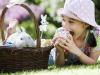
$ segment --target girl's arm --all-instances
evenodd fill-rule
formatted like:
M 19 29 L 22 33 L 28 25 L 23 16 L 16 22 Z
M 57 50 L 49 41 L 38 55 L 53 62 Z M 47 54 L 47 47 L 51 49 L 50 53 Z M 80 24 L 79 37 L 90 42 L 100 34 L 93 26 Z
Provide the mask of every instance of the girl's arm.
M 75 53 L 79 58 L 82 63 L 87 64 L 95 64 L 100 54 L 100 51 L 92 52 L 90 53 L 90 57 L 89 57 L 80 50 L 77 48 L 77 52 Z
M 90 57 L 88 56 L 77 47 L 73 40 L 74 39 L 67 39 L 67 43 L 65 40 L 61 39 L 60 41 L 64 43 L 65 44 L 60 43 L 59 45 L 63 48 L 67 50 L 71 53 L 74 54 L 79 57 L 80 61 L 85 64 L 92 64 L 96 63 L 97 60 L 100 54 L 100 51 L 96 52 L 92 52 L 90 53 Z M 93 50 L 92 49 L 92 51 L 93 51 Z
M 56 59 L 55 64 L 58 66 L 63 66 L 64 64 L 64 51 L 61 47 L 57 45 L 58 46 L 55 46 L 57 50 L 56 51 Z
M 100 51 L 95 51 L 94 53 L 92 49 L 92 52 L 90 53 L 90 57 L 86 55 L 84 52 L 82 52 L 80 49 L 76 47 L 76 48 L 74 47 L 73 52 L 70 52 L 76 55 L 79 57 L 80 61 L 85 64 L 95 64 L 100 54 Z M 62 66 L 64 65 L 64 52 L 62 50 L 60 46 L 57 46 L 56 48 L 59 49 L 57 50 L 58 52 L 57 53 L 56 63 L 57 65 Z M 59 50 L 59 51 L 58 50 Z
M 55 46 L 56 50 L 56 59 L 55 64 L 58 66 L 63 66 L 65 61 L 64 60 L 64 50 L 61 46 L 60 48 L 59 42 L 60 44 L 60 38 L 54 38 L 52 41 L 52 44 Z M 56 39 L 56 41 L 54 40 Z

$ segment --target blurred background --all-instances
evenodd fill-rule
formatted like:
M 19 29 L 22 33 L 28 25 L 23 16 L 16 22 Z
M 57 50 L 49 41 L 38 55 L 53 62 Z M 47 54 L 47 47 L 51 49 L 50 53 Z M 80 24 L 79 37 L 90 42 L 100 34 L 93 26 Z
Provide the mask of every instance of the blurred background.
M 20 0 L 19 1 L 23 1 L 26 5 L 28 5 L 35 15 L 38 21 L 38 22 L 40 26 L 40 20 L 41 22 L 40 15 L 42 14 L 47 15 L 47 20 L 49 23 L 47 29 L 47 31 L 43 33 L 43 38 L 51 39 L 52 38 L 54 34 L 56 29 L 61 26 L 60 19 L 57 15 L 57 8 L 58 10 L 61 6 L 62 8 L 65 0 Z M 26 30 L 28 34 L 29 33 L 34 39 L 36 36 L 35 31 L 34 24 L 31 19 L 28 13 L 24 8 L 17 6 L 13 7 L 12 7 L 7 11 L 6 16 L 7 20 L 16 19 L 19 21 L 19 25 L 23 26 Z M 99 25 L 100 23 L 100 3 L 99 5 L 100 1 L 100 0 L 93 0 L 95 4 L 96 14 L 96 20 Z M 2 11 L 9 1 L 10 0 L 0 0 L 0 14 Z M 14 1 L 18 1 L 18 0 L 12 0 Z M 6 24 L 7 26 L 7 23 Z

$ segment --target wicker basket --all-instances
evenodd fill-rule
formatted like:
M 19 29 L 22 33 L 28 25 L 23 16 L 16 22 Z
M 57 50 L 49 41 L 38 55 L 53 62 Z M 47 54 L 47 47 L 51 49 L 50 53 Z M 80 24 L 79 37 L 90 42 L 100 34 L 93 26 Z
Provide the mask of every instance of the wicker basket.
M 6 71 L 8 72 L 9 71 L 11 72 L 24 70 L 35 69 L 47 69 L 48 65 L 48 60 L 50 51 L 53 47 L 54 46 L 42 47 L 41 48 L 40 33 L 39 26 L 37 20 L 36 20 L 34 15 L 33 13 L 29 8 L 29 7 L 23 4 L 16 4 L 24 8 L 28 11 L 30 15 L 33 19 L 34 24 L 35 22 L 36 35 L 37 39 L 36 37 L 37 42 L 37 46 L 35 47 L 21 48 L 17 48 L 2 46 L 0 46 L 0 71 L 6 72 Z M 8 9 L 7 6 L 3 11 L 1 16 L 0 19 L 0 26 L 1 30 L 2 40 L 3 41 L 5 40 L 4 31 L 3 29 L 4 21 L 5 14 Z

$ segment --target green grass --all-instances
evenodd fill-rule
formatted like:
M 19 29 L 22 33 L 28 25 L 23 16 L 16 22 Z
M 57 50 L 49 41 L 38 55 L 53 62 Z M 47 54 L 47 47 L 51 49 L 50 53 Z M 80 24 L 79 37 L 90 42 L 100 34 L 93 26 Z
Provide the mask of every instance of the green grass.
M 55 66 L 49 66 L 47 70 L 39 70 L 35 71 L 37 70 L 25 71 L 13 73 L 0 73 L 0 75 L 100 75 L 100 60 L 96 63 L 98 64 L 90 65 L 73 65 L 60 68 L 58 68 Z

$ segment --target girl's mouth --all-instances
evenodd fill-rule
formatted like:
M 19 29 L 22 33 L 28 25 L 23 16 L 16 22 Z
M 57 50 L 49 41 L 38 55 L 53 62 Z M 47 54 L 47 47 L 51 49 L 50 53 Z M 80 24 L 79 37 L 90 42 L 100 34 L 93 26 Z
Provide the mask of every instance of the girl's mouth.
M 70 33 L 73 37 L 74 33 L 73 30 L 72 32 L 71 30 Z

